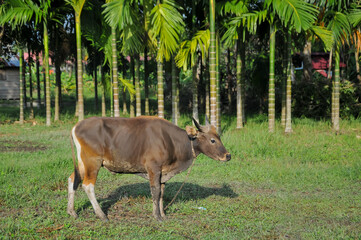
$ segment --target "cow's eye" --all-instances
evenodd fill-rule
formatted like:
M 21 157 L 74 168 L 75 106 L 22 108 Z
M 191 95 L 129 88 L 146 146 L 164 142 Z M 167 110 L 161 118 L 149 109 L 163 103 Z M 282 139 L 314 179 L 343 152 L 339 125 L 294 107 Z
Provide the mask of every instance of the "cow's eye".
M 211 141 L 211 143 L 215 143 L 215 139 L 212 138 Z

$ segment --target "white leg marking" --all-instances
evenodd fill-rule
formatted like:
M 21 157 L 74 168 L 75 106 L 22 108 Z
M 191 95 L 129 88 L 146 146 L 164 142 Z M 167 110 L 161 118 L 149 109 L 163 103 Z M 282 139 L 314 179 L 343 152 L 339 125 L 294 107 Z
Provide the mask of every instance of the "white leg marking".
M 94 189 L 94 185 L 90 183 L 91 184 L 86 185 L 82 184 L 83 188 L 87 195 L 92 205 L 97 216 L 103 220 L 108 220 L 107 217 L 102 210 L 99 205 L 96 199 Z
M 84 176 L 84 166 L 83 162 L 81 158 L 81 146 L 75 134 L 75 132 L 76 126 L 74 126 L 72 130 L 72 135 L 77 151 L 78 165 L 81 177 L 82 176 Z
M 69 214 L 74 217 L 77 218 L 77 215 L 74 208 L 74 204 L 75 190 L 73 189 L 73 185 L 74 185 L 71 178 L 69 176 L 68 181 L 68 201 L 67 210 L 68 214 Z

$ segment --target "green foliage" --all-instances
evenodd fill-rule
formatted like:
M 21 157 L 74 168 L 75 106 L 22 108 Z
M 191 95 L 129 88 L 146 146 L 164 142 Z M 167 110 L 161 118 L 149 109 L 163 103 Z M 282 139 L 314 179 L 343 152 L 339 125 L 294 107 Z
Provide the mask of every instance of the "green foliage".
M 180 34 L 182 33 L 184 28 L 184 24 L 182 16 L 177 9 L 181 8 L 172 0 L 165 0 L 161 3 L 159 3 L 152 9 L 151 14 L 152 35 L 159 38 L 159 42 L 157 56 L 157 61 L 163 61 L 164 58 L 168 61 L 175 52 L 178 47 Z
M 347 36 L 351 35 L 350 34 L 350 23 L 349 23 L 347 15 L 341 12 L 336 12 L 330 11 L 326 13 L 326 18 L 327 18 L 329 14 L 331 19 L 328 23 L 327 28 L 332 31 L 334 38 L 335 41 L 339 42 L 342 40 L 346 40 L 347 42 Z
M 175 58 L 176 63 L 179 68 L 183 67 L 184 71 L 185 69 L 186 71 L 188 66 L 194 66 L 196 63 L 197 56 L 200 51 L 203 62 L 204 61 L 208 55 L 208 51 L 210 43 L 210 33 L 209 29 L 205 30 L 199 30 L 191 40 L 186 40 L 181 43 L 180 46 L 178 53 Z
M 314 5 L 305 1 L 301 0 L 266 0 L 265 5 L 269 7 L 272 4 L 273 11 L 275 12 L 283 24 L 290 29 L 294 29 L 298 33 L 302 31 L 302 30 L 306 30 L 310 29 L 316 20 L 318 12 Z

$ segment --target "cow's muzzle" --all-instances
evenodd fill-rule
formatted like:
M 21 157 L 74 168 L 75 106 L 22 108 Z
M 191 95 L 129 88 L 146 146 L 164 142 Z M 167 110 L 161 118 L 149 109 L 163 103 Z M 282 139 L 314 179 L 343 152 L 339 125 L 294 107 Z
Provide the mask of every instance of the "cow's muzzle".
M 222 159 L 219 159 L 224 162 L 231 160 L 231 154 L 230 153 L 226 153 Z

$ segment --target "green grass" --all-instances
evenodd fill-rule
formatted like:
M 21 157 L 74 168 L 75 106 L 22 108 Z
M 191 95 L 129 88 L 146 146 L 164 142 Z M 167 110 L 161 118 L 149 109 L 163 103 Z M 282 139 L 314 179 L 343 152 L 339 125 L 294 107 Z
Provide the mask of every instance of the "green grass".
M 232 161 L 225 163 L 217 162 L 202 155 L 198 157 L 188 180 L 175 202 L 167 211 L 167 220 L 161 223 L 153 220 L 151 196 L 147 180 L 131 175 L 113 175 L 103 169 L 100 172 L 96 187 L 97 198 L 104 211 L 108 214 L 110 221 L 106 224 L 96 218 L 90 203 L 81 187 L 76 193 L 75 206 L 80 218 L 76 220 L 66 214 L 67 194 L 67 179 L 73 170 L 69 137 L 71 127 L 77 120 L 68 115 L 65 121 L 45 127 L 43 119 L 38 119 L 36 126 L 29 122 L 22 126 L 15 124 L 0 125 L 0 143 L 5 145 L 0 147 L 0 239 L 42 239 L 46 238 L 75 239 L 230 239 L 361 239 L 361 140 L 355 137 L 361 135 L 360 120 L 343 121 L 340 134 L 336 135 L 331 131 L 329 123 L 307 119 L 294 119 L 293 134 L 284 136 L 280 125 L 273 134 L 268 133 L 268 124 L 265 117 L 257 116 L 250 119 L 243 130 L 235 130 L 235 119 L 225 117 L 222 122 L 224 131 L 222 139 L 226 147 L 232 154 Z M 185 178 L 186 172 L 176 176 L 167 183 L 165 193 L 165 203 L 169 203 Z M 187 117 L 181 116 L 182 127 L 191 122 Z

